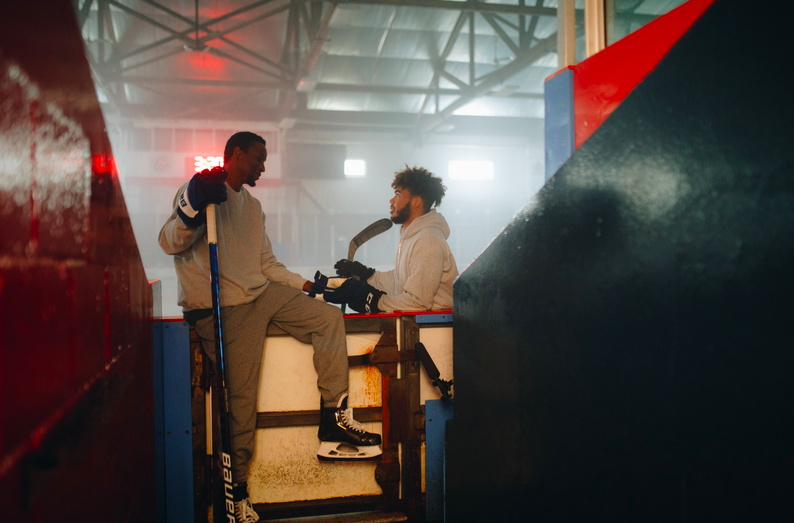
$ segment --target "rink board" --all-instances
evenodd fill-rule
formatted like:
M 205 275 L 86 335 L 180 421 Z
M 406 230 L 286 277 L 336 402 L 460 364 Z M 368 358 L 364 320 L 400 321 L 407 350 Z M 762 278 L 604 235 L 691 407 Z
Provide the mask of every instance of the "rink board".
M 378 461 L 356 462 L 330 462 L 317 460 L 316 453 L 319 444 L 316 421 L 312 425 L 259 428 L 256 434 L 256 452 L 252 461 L 249 478 L 249 494 L 254 505 L 301 504 L 299 502 L 382 495 L 383 491 L 375 478 Z M 304 344 L 287 335 L 269 335 L 265 343 L 258 399 L 258 412 L 262 415 L 275 415 L 319 410 L 320 398 L 316 385 L 317 375 L 312 362 L 313 350 L 310 344 Z M 357 413 L 360 408 L 379 409 L 383 406 L 383 385 L 381 372 L 375 364 L 350 367 L 349 403 Z M 419 325 L 419 340 L 424 344 L 444 379 L 452 380 L 452 323 L 439 325 Z M 346 320 L 348 356 L 370 355 L 381 336 L 381 332 L 355 332 L 355 324 L 360 317 Z M 421 368 L 419 386 L 421 403 L 442 397 Z M 396 317 L 397 347 L 403 352 L 405 320 Z M 382 434 L 383 426 L 380 421 L 363 422 L 368 431 Z M 425 450 L 422 442 L 422 459 L 424 463 Z M 422 476 L 422 492 L 425 483 Z

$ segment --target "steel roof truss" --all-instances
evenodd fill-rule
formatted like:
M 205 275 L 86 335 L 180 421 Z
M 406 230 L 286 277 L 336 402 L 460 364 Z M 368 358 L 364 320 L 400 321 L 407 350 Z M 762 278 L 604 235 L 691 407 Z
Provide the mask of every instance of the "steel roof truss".
M 180 40 L 190 47 L 200 49 L 209 41 L 216 39 L 282 12 L 290 7 L 290 3 L 286 3 L 282 6 L 275 8 L 229 28 L 223 31 L 216 31 L 209 29 L 211 25 L 218 23 L 239 14 L 277 0 L 260 0 L 249 5 L 203 23 L 198 24 L 198 28 L 207 34 L 198 39 L 187 36 L 196 30 L 195 24 L 181 15 L 175 14 L 179 19 L 192 26 L 188 29 L 180 31 L 175 30 L 113 0 L 108 0 L 114 5 L 126 12 L 171 34 L 171 36 L 132 50 L 120 56 L 111 56 L 111 59 L 119 63 L 138 54 L 145 52 L 175 40 Z M 168 9 L 161 6 L 155 2 L 149 1 L 148 3 L 162 8 L 171 15 Z
M 82 29 L 85 23 L 88 19 L 93 2 L 93 0 L 85 0 L 83 4 L 79 9 L 77 14 L 79 26 Z
M 518 45 L 513 40 L 504 30 L 494 18 L 492 14 L 486 13 L 479 13 L 493 29 L 500 38 L 510 49 L 515 56 L 519 54 L 521 51 Z
M 516 74 L 554 50 L 557 44 L 556 40 L 557 36 L 555 32 L 527 51 L 520 54 L 512 61 L 500 69 L 484 76 L 478 84 L 433 116 L 423 119 L 418 127 L 417 132 L 428 132 L 438 126 L 446 119 L 453 115 L 454 111 L 464 106 L 473 100 L 488 93 L 495 86 Z

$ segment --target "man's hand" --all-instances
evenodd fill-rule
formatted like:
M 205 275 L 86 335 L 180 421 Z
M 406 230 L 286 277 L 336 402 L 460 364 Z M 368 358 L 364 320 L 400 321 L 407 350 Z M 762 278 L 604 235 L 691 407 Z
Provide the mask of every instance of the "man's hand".
M 377 306 L 379 300 L 385 293 L 364 282 L 354 278 L 336 277 L 328 277 L 317 271 L 315 275 L 315 281 L 311 286 L 309 296 L 324 300 L 329 303 L 340 304 L 349 304 L 352 309 L 360 313 L 373 313 L 382 312 Z
M 329 278 L 318 270 L 315 275 L 315 279 L 313 283 L 307 281 L 304 285 L 304 291 L 308 292 L 308 296 L 330 302 L 326 297 L 326 293 L 342 285 L 347 278 L 339 277 L 333 277 Z M 307 290 L 307 283 L 309 287 Z
M 227 200 L 227 193 L 225 183 L 228 174 L 222 167 L 216 167 L 211 170 L 204 170 L 194 175 L 187 187 L 179 197 L 177 211 L 179 216 L 186 225 L 197 228 L 206 222 L 206 215 L 204 211 L 209 204 L 218 204 Z
M 337 262 L 334 267 L 337 271 L 337 274 L 344 277 L 354 277 L 366 282 L 376 271 L 372 268 L 370 268 L 358 262 L 342 259 Z
M 334 289 L 327 289 L 324 295 L 324 299 L 329 303 L 348 304 L 351 308 L 357 312 L 370 314 L 380 312 L 384 312 L 377 308 L 379 300 L 385 293 L 362 281 L 353 278 L 349 278 L 344 280 L 340 286 Z

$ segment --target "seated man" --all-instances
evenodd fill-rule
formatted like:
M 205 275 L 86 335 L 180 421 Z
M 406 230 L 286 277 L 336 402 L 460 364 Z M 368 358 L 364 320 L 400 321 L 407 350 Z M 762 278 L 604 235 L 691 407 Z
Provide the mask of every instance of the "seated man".
M 453 283 L 458 274 L 455 259 L 446 241 L 451 232 L 445 218 L 433 208 L 440 204 L 446 190 L 441 179 L 421 167 L 406 168 L 396 174 L 392 186 L 395 190 L 395 195 L 390 201 L 390 217 L 392 222 L 402 225 L 394 270 L 379 272 L 360 263 L 342 259 L 334 265 L 339 276 L 354 277 L 367 284 L 362 286 L 364 296 L 347 302 L 355 311 L 369 313 L 394 311 L 441 310 L 451 309 L 453 305 Z
M 312 344 L 321 404 L 318 458 L 357 459 L 380 455 L 381 435 L 366 432 L 352 417 L 352 409 L 348 407 L 348 360 L 343 317 L 339 309 L 310 298 L 301 291 L 313 291 L 312 284 L 276 260 L 266 230 L 266 219 L 259 201 L 248 192 L 244 185 L 254 186 L 264 170 L 267 152 L 265 139 L 253 133 L 241 132 L 229 138 L 224 151 L 224 167 L 198 173 L 177 191 L 172 212 L 160 231 L 159 244 L 165 253 L 173 256 L 179 284 L 179 301 L 186 321 L 194 326 L 205 352 L 215 361 L 215 339 L 210 282 L 210 269 L 206 217 L 206 206 L 219 203 L 216 215 L 220 295 L 231 439 L 231 469 L 237 520 L 250 523 L 258 520 L 247 495 L 247 474 L 255 446 L 256 406 L 263 350 L 268 324 L 272 322 L 300 341 Z M 352 446 L 356 452 L 340 452 Z

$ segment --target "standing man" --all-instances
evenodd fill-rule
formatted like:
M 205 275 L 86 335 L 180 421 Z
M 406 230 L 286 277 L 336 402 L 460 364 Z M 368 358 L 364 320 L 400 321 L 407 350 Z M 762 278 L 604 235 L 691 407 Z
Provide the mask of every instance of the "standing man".
M 179 300 L 185 320 L 195 327 L 205 352 L 215 361 L 215 349 L 205 208 L 210 204 L 220 204 L 216 213 L 218 248 L 220 263 L 219 278 L 231 435 L 233 483 L 236 513 L 240 522 L 254 522 L 258 520 L 247 493 L 247 478 L 249 463 L 254 453 L 257 397 L 263 348 L 268 324 L 272 322 L 300 341 L 313 344 L 317 384 L 321 396 L 320 445 L 317 456 L 331 459 L 373 457 L 380 455 L 381 435 L 366 432 L 352 417 L 352 408 L 347 408 L 348 364 L 343 317 L 340 310 L 300 292 L 312 292 L 312 284 L 280 263 L 274 255 L 265 227 L 265 218 L 260 202 L 245 189 L 244 185 L 254 186 L 264 170 L 267 152 L 265 139 L 253 133 L 240 131 L 229 138 L 224 151 L 224 167 L 198 173 L 178 190 L 174 202 L 174 210 L 160 231 L 159 242 L 164 252 L 173 256 L 179 284 Z M 334 451 L 347 445 L 358 448 L 352 455 Z
M 356 262 L 341 260 L 334 265 L 339 276 L 354 277 L 366 283 L 363 298 L 348 302 L 355 311 L 369 313 L 394 311 L 439 310 L 451 309 L 453 305 L 453 283 L 458 274 L 455 259 L 447 243 L 450 233 L 449 227 L 443 216 L 434 209 L 440 204 L 446 189 L 441 180 L 423 167 L 407 168 L 397 173 L 391 186 L 395 191 L 390 203 L 390 218 L 393 223 L 402 225 L 394 270 L 380 272 Z

